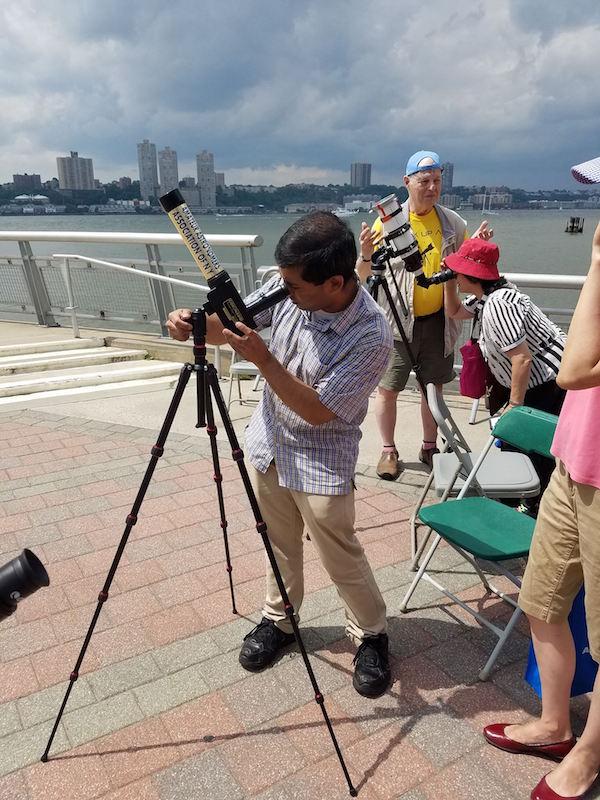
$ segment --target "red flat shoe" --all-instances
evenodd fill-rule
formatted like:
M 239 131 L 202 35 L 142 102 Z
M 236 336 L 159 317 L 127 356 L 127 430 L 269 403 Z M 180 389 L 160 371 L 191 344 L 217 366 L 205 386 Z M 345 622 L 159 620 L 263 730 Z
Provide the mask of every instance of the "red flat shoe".
M 546 776 L 544 776 L 530 794 L 531 800 L 581 800 L 587 792 L 588 790 L 582 794 L 575 796 L 566 797 L 558 794 L 553 790 L 549 786 L 546 781 Z
M 505 728 L 512 723 L 496 723 L 488 726 L 484 729 L 483 734 L 488 743 L 504 751 L 516 754 L 529 754 L 552 759 L 558 761 L 562 760 L 574 746 L 576 742 L 575 736 L 561 742 L 542 744 L 527 744 L 516 741 L 505 735 Z

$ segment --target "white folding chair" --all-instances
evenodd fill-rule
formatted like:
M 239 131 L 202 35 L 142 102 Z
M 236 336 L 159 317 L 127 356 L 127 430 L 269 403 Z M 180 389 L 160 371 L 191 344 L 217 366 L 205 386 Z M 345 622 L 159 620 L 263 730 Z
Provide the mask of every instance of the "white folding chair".
M 233 350 L 232 358 L 229 370 L 229 387 L 227 403 L 228 410 L 233 403 L 247 404 L 250 405 L 258 403 L 260 398 L 242 397 L 241 382 L 242 378 L 251 377 L 255 378 L 251 392 L 258 392 L 262 377 L 260 371 L 256 365 L 250 361 L 240 360 L 237 353 Z M 270 329 L 266 329 L 258 333 L 268 346 L 270 338 Z M 238 398 L 232 398 L 234 380 L 237 385 Z
M 416 569 L 431 533 L 429 528 L 419 547 L 418 541 L 417 520 L 420 510 L 432 484 L 441 502 L 458 495 L 480 454 L 474 454 L 457 425 L 441 394 L 433 383 L 426 386 L 428 405 L 445 442 L 442 452 L 433 456 L 433 468 L 411 515 L 411 538 L 412 570 Z M 496 447 L 490 447 L 470 486 L 470 493 L 497 499 L 520 499 L 537 496 L 540 490 L 539 479 L 530 458 L 522 452 L 503 452 Z

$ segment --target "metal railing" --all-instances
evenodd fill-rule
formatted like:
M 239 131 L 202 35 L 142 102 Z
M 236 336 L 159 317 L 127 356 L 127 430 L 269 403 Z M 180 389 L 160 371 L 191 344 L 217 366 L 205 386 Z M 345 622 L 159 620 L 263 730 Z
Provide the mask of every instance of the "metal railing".
M 70 307 L 77 305 L 79 319 L 92 328 L 146 331 L 159 330 L 165 336 L 168 313 L 175 307 L 197 304 L 197 290 L 208 291 L 203 278 L 190 258 L 178 234 L 54 231 L 0 231 L 0 242 L 15 242 L 18 246 L 19 256 L 0 256 L 0 317 L 16 320 L 37 320 L 38 324 L 52 326 L 61 324 L 62 318 L 71 317 Z M 129 274 L 112 275 L 107 281 L 105 272 L 95 254 L 81 258 L 69 268 L 71 293 L 75 302 L 70 301 L 65 270 L 57 270 L 53 255 L 35 255 L 31 244 L 40 242 L 58 242 L 90 246 L 101 249 L 108 245 L 144 247 L 145 258 L 116 258 Z M 227 257 L 221 262 L 242 295 L 247 295 L 256 287 L 258 278 L 253 249 L 262 245 L 262 237 L 255 235 L 207 235 L 207 239 L 213 247 L 239 251 L 239 260 L 231 263 Z M 179 247 L 180 258 L 168 261 L 162 256 L 160 247 Z M 152 280 L 153 275 L 167 280 L 159 283 Z M 146 278 L 145 285 L 140 281 L 140 277 Z M 64 253 L 64 257 L 79 255 Z

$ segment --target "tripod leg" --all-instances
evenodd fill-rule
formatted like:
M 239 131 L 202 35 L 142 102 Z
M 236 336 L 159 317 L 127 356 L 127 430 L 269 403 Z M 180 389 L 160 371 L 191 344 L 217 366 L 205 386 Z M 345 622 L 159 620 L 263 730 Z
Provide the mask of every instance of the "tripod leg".
M 41 758 L 42 763 L 48 761 L 49 752 L 73 687 L 79 676 L 79 672 L 101 611 L 104 604 L 108 598 L 110 588 L 133 526 L 137 523 L 138 514 L 159 458 L 163 455 L 165 443 L 186 386 L 194 366 L 186 363 L 181 370 L 176 388 L 155 445 L 151 449 L 151 458 L 131 510 L 126 519 L 126 526 L 116 551 L 103 587 L 98 596 L 98 602 L 75 665 L 70 675 L 70 681 L 56 719 L 44 752 Z
M 220 516 L 220 523 L 222 530 L 226 561 L 232 604 L 232 614 L 238 614 L 235 603 L 234 589 L 232 575 L 233 568 L 231 563 L 228 536 L 228 525 L 225 513 L 225 509 L 222 485 L 223 478 L 221 473 L 217 443 L 217 429 L 215 423 L 210 390 L 205 372 L 203 381 L 204 401 L 204 406 L 206 414 L 207 430 L 210 442 L 214 473 L 214 479 L 216 486 Z
M 292 627 L 295 638 L 315 694 L 315 701 L 320 707 L 351 796 L 357 796 L 357 791 L 353 785 L 327 711 L 324 702 L 324 698 L 320 690 L 306 651 L 294 614 L 294 609 L 290 601 L 270 542 L 267 535 L 267 526 L 263 519 L 244 461 L 244 455 L 241 449 L 225 404 L 214 365 L 209 364 L 206 372 L 207 392 L 212 391 L 232 450 L 232 458 L 237 464 L 256 523 L 256 528 L 261 538 L 280 593 L 282 598 L 286 615 Z

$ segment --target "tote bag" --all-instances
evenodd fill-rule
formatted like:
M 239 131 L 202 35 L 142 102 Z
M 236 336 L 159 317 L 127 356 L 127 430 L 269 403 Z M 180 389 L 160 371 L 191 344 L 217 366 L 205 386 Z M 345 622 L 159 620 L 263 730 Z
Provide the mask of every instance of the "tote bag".
M 474 339 L 470 339 L 459 349 L 462 357 L 462 366 L 459 379 L 460 391 L 463 396 L 469 397 L 475 399 L 481 398 L 485 393 L 486 388 L 487 368 L 484 358 L 478 343 Z

